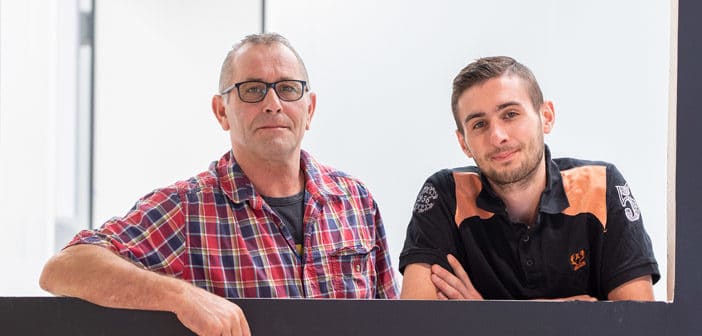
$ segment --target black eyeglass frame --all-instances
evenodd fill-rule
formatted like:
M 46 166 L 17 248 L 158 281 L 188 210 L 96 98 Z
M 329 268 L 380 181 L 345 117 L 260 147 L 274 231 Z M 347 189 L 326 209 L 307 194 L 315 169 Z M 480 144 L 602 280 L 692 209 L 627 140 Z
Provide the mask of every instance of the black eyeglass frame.
M 224 89 L 220 94 L 222 96 L 229 94 L 235 87 L 239 98 L 242 102 L 251 103 L 257 103 L 264 100 L 271 87 L 280 100 L 288 102 L 296 101 L 301 99 L 308 90 L 307 81 L 303 80 L 297 80 L 288 79 L 284 80 L 281 80 L 271 83 L 258 80 L 252 80 L 235 83 Z M 250 101 L 244 100 L 239 89 L 243 85 L 249 83 L 261 83 L 265 85 L 265 90 L 261 96 L 259 100 L 254 101 Z M 300 96 L 296 99 L 286 99 L 281 97 L 277 90 L 277 85 L 282 82 L 296 82 L 301 84 L 302 88 Z

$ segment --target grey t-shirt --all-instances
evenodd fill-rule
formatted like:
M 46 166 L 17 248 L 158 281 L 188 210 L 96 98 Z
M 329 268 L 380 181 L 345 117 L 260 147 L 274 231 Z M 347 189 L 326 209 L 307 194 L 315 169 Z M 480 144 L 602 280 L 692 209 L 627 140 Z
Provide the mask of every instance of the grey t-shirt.
M 263 198 L 268 205 L 278 214 L 293 236 L 294 241 L 297 246 L 302 246 L 303 240 L 303 225 L 304 207 L 305 191 L 303 190 L 302 192 L 288 197 L 271 197 L 263 196 Z

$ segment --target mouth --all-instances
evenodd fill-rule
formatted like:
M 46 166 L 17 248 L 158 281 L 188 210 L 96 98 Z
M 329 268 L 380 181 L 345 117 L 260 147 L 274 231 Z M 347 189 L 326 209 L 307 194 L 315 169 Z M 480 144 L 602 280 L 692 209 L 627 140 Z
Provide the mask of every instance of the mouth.
M 493 161 L 499 162 L 503 162 L 511 159 L 518 151 L 518 149 L 509 149 L 511 150 L 500 151 L 496 153 L 491 155 L 490 158 Z
M 258 130 L 278 130 L 289 129 L 289 127 L 282 125 L 266 125 L 258 127 Z

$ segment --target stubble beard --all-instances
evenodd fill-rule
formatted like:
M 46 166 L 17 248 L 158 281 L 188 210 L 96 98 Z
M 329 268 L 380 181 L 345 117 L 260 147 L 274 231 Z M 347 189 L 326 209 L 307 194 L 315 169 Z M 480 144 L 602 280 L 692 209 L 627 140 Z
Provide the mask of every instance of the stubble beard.
M 530 146 L 532 150 L 528 153 L 525 159 L 517 168 L 509 170 L 499 170 L 492 167 L 487 169 L 483 169 L 479 166 L 480 170 L 494 186 L 503 189 L 509 189 L 513 187 L 527 186 L 534 177 L 540 164 L 543 164 L 544 152 L 543 136 L 541 136 L 541 141 L 531 143 Z

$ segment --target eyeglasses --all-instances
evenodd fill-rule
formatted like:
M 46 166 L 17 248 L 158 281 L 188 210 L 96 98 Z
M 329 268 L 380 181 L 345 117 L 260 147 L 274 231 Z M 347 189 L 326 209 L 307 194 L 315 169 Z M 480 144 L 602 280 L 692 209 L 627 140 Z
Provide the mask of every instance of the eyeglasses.
M 303 95 L 306 90 L 307 81 L 299 80 L 283 80 L 271 83 L 253 80 L 255 81 L 247 81 L 236 83 L 223 90 L 220 94 L 225 95 L 229 93 L 236 87 L 238 95 L 243 102 L 252 103 L 256 103 L 262 101 L 265 97 L 269 88 L 273 88 L 280 100 L 285 101 L 296 101 L 302 98 Z

